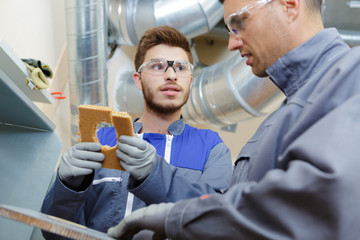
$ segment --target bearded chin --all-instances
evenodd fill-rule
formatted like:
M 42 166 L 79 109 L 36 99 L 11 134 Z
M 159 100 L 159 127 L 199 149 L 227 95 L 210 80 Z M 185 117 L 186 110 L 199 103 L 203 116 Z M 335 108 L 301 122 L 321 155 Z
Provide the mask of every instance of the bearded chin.
M 164 105 L 158 104 L 153 101 L 153 97 L 152 94 L 146 93 L 146 91 L 144 91 L 143 94 L 146 106 L 151 110 L 157 113 L 162 114 L 171 114 L 176 112 L 182 108 L 185 104 L 187 101 L 189 97 L 189 91 L 187 94 L 184 99 L 184 100 L 181 104 L 175 105 Z

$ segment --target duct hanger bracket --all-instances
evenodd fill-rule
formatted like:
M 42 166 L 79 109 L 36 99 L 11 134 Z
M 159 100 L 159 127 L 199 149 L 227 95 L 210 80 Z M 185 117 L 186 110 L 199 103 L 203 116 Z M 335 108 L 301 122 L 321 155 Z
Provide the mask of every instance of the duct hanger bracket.
M 222 127 L 221 126 L 221 130 L 234 133 L 236 132 L 237 124 L 229 124 L 231 125 L 226 125 Z

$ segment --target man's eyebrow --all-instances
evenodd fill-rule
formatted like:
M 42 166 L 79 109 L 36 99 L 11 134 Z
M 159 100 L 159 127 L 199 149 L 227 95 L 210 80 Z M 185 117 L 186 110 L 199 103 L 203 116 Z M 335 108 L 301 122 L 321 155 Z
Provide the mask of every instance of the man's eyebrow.
M 166 61 L 164 58 L 153 58 L 148 61 L 159 61 L 163 60 Z

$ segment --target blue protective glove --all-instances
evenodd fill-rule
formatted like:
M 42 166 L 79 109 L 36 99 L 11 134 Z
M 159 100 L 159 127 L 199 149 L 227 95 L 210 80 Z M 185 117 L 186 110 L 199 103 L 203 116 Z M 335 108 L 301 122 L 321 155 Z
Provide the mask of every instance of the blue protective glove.
M 98 169 L 102 167 L 102 162 L 105 158 L 103 153 L 98 152 L 101 148 L 101 144 L 93 142 L 87 142 L 83 143 L 79 143 L 73 146 L 66 151 L 63 155 L 59 164 L 58 173 L 61 180 L 69 187 L 73 189 L 77 189 L 82 183 L 85 177 L 93 173 L 93 170 Z
M 142 180 L 146 178 L 150 173 L 156 162 L 157 155 L 156 150 L 152 145 L 141 138 L 135 136 L 131 136 L 121 135 L 119 139 L 118 145 L 118 149 L 116 151 L 116 156 L 122 160 L 120 163 L 125 170 L 129 172 L 134 179 L 138 180 Z
M 124 240 L 132 239 L 133 236 L 140 231 L 145 229 L 150 230 L 154 232 L 153 239 L 159 240 L 162 239 L 166 239 L 165 226 L 165 221 L 168 214 L 172 208 L 176 203 L 161 203 L 159 204 L 152 204 L 147 207 L 141 208 L 135 211 L 131 214 L 125 218 L 117 225 L 115 227 L 109 228 L 107 234 L 112 237 L 117 238 Z

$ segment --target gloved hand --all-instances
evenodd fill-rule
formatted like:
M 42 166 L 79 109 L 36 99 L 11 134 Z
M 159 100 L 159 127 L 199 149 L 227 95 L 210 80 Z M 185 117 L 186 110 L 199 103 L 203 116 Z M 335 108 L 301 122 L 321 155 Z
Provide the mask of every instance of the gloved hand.
M 172 203 L 161 203 L 159 204 L 153 204 L 135 211 L 131 214 L 125 218 L 117 225 L 115 227 L 109 228 L 107 234 L 112 237 L 116 238 L 120 238 L 126 240 L 131 239 L 138 232 L 145 229 L 150 230 L 155 232 L 153 238 L 158 240 L 162 239 L 166 239 L 165 226 L 165 220 L 172 207 L 176 204 Z
M 103 153 L 98 152 L 101 148 L 101 144 L 93 142 L 87 142 L 83 143 L 79 143 L 73 146 L 66 151 L 63 155 L 59 164 L 58 172 L 61 180 L 70 188 L 75 189 L 79 187 L 84 179 L 87 175 L 92 174 L 94 169 L 98 169 L 102 167 L 102 162 L 105 158 Z
M 156 161 L 156 149 L 152 145 L 141 138 L 135 136 L 131 136 L 121 135 L 119 139 L 118 145 L 118 149 L 116 151 L 116 156 L 122 160 L 120 163 L 124 169 L 130 173 L 135 180 L 142 180 L 146 178 L 150 173 Z

